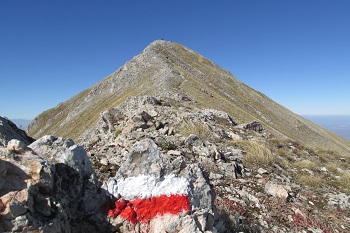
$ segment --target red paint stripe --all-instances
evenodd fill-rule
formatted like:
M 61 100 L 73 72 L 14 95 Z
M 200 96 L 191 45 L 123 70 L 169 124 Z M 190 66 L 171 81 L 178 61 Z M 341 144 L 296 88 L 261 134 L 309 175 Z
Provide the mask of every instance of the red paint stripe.
M 133 223 L 139 222 L 142 223 L 147 223 L 153 218 L 157 216 L 161 216 L 165 214 L 177 214 L 183 211 L 188 212 L 190 209 L 190 202 L 187 195 L 181 195 L 175 194 L 170 196 L 162 195 L 158 197 L 154 197 L 143 199 L 136 199 L 128 202 L 123 200 L 115 202 L 116 207 L 114 210 L 110 210 L 108 214 L 112 217 L 115 217 L 119 215 L 124 218 Z

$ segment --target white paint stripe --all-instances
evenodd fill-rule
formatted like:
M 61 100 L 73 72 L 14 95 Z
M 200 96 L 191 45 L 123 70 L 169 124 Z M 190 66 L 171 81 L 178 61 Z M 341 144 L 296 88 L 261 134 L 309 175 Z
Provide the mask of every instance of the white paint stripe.
M 113 180 L 108 182 L 108 191 L 115 196 L 119 198 L 119 195 L 125 199 L 130 200 L 138 198 L 146 198 L 154 196 L 166 195 L 177 194 L 188 194 L 189 190 L 189 183 L 187 179 L 183 177 L 177 177 L 172 174 L 171 175 L 167 175 L 161 178 L 157 178 L 153 176 L 141 175 L 134 177 L 129 177 L 125 179 L 118 179 L 117 181 Z

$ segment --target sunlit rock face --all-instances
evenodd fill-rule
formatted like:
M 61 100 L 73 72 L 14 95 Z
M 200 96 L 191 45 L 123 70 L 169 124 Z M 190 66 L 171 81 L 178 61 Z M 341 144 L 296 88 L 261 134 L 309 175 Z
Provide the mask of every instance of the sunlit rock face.
M 99 232 L 102 228 L 105 233 L 110 230 L 106 217 L 106 212 L 101 209 L 106 202 L 108 196 L 101 190 L 86 153 L 82 147 L 78 146 L 70 139 L 65 140 L 51 136 L 44 136 L 28 146 L 24 146 L 14 139 L 8 143 L 15 146 L 0 149 L 0 207 L 0 232 L 22 232 L 39 230 L 43 232 Z

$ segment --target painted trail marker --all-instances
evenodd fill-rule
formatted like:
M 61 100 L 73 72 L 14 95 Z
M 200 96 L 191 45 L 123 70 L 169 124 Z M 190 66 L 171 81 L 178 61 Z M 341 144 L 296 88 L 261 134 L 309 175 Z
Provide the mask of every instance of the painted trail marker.
M 189 191 L 189 183 L 187 179 L 183 177 L 177 177 L 174 175 L 168 175 L 161 178 L 153 177 L 155 176 L 139 175 L 141 176 L 131 177 L 124 179 L 118 179 L 113 187 L 109 187 L 113 190 L 113 195 L 122 197 L 115 204 L 116 208 L 108 212 L 109 216 L 114 217 L 119 216 L 133 223 L 148 223 L 153 218 L 167 214 L 171 214 L 175 215 L 184 212 L 188 212 L 190 209 L 190 203 L 188 195 Z

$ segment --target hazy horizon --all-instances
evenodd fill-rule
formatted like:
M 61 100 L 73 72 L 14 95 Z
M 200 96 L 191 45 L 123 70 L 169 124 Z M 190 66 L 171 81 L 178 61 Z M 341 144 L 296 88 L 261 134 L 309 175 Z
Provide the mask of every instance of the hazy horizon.
M 303 117 L 315 123 L 344 138 L 349 141 L 350 141 L 350 115 L 303 115 Z
M 301 115 L 302 117 L 307 119 L 324 128 L 350 141 L 350 115 Z M 9 119 L 12 121 L 18 126 L 23 126 L 20 128 L 25 129 L 32 120 L 33 119 Z

